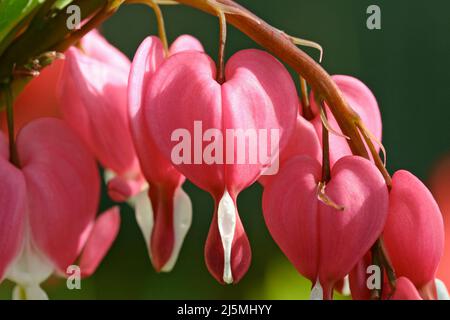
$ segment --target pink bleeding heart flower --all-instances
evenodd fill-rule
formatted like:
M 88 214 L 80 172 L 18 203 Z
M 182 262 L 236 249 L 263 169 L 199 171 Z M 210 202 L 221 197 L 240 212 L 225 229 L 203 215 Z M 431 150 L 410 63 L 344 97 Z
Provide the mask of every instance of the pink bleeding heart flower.
M 336 75 L 332 77 L 343 94 L 348 104 L 354 111 L 358 113 L 366 127 L 375 138 L 380 142 L 382 138 L 382 119 L 376 99 L 368 87 L 358 79 L 348 76 L 340 75 Z M 329 138 L 330 142 L 330 163 L 332 165 L 343 156 L 352 155 L 351 150 L 347 143 L 346 138 L 335 134 L 330 134 Z M 315 100 L 314 92 L 311 92 L 310 102 L 312 110 L 316 116 L 311 121 L 315 128 L 320 141 L 322 141 L 322 122 L 317 104 Z M 330 125 L 337 133 L 342 134 L 338 124 L 331 112 L 327 109 L 327 118 Z M 378 144 L 376 147 L 379 148 Z
M 91 151 L 106 170 L 106 177 L 108 181 L 108 193 L 113 200 L 121 202 L 126 200 L 140 192 L 144 183 L 131 136 L 127 110 L 127 91 L 130 62 L 121 52 L 109 44 L 97 31 L 93 31 L 81 39 L 81 49 L 72 47 L 67 52 L 59 90 L 59 94 L 61 109 L 64 119 L 80 136 L 89 147 Z
M 181 187 L 185 179 L 159 151 L 149 131 L 144 117 L 143 104 L 145 93 L 149 90 L 148 83 L 165 59 L 165 53 L 161 41 L 156 37 L 148 37 L 142 42 L 135 55 L 131 68 L 128 91 L 128 102 L 132 136 L 143 173 L 149 186 L 149 190 L 145 190 L 136 198 L 136 217 L 147 244 L 152 262 L 157 271 L 169 271 L 174 267 L 184 239 L 190 227 L 192 218 L 192 205 L 189 198 Z M 202 46 L 198 40 L 188 35 L 182 35 L 171 45 L 170 55 L 183 51 L 195 50 L 203 51 Z
M 274 240 L 300 273 L 315 283 L 311 296 L 315 299 L 320 298 L 331 299 L 333 288 L 337 282 L 345 277 L 370 248 L 382 232 L 387 215 L 388 205 L 388 191 L 382 176 L 375 166 L 367 160 L 356 156 L 350 156 L 339 159 L 331 170 L 331 181 L 326 184 L 326 195 L 336 203 L 343 206 L 343 212 L 318 201 L 318 186 L 321 179 L 321 166 L 318 161 L 307 157 L 297 157 L 288 162 L 273 181 L 265 188 L 263 196 L 263 209 L 265 221 Z
M 116 237 L 120 221 L 118 208 L 113 208 L 96 219 L 100 188 L 98 172 L 95 161 L 79 139 L 60 119 L 42 118 L 31 122 L 18 133 L 16 144 L 20 164 L 17 168 L 9 162 L 8 146 L 6 138 L 0 133 L 0 175 L 2 182 L 0 189 L 0 202 L 2 209 L 0 220 L 0 279 L 7 278 L 17 283 L 18 287 L 14 291 L 14 298 L 21 298 L 24 293 L 27 298 L 42 299 L 47 297 L 45 292 L 38 286 L 54 272 L 65 275 L 68 267 L 73 264 L 80 255 L 80 269 L 83 276 L 87 276 L 93 273 Z
M 385 299 L 390 300 L 423 300 L 420 295 L 413 283 L 408 278 L 404 277 L 399 277 L 397 280 L 396 289 L 394 293 L 390 297 L 386 296 Z
M 450 286 L 450 157 L 448 155 L 440 161 L 433 170 L 430 180 L 430 189 L 440 208 L 443 218 L 445 230 L 445 241 L 444 252 L 436 275 L 448 286 Z
M 419 290 L 424 297 L 431 298 L 435 295 L 433 291 L 436 272 L 443 253 L 444 243 L 444 229 L 442 216 L 438 206 L 431 193 L 419 179 L 407 171 L 400 170 L 393 175 L 389 204 L 389 214 L 384 233 L 384 238 L 386 247 L 396 273 L 400 277 L 407 277 Z
M 34 119 L 42 117 L 50 117 L 61 118 L 61 114 L 56 91 L 58 85 L 58 81 L 64 65 L 64 60 L 55 60 L 52 64 L 44 68 L 37 77 L 33 79 L 25 86 L 23 90 L 16 99 L 14 105 L 14 124 L 15 134 L 25 125 Z M 7 134 L 7 125 L 6 112 L 1 112 L 0 119 L 0 130 Z
M 285 148 L 280 151 L 280 156 L 279 163 L 280 169 L 291 159 L 296 156 L 302 156 L 300 155 L 308 156 L 322 163 L 322 149 L 321 144 L 314 127 L 311 123 L 299 115 L 297 119 L 295 130 Z M 277 175 L 265 175 L 260 177 L 258 181 L 264 186 L 271 181 L 268 181 L 272 179 Z
M 236 207 L 236 200 L 239 193 L 258 179 L 260 175 L 276 168 L 275 159 L 278 159 L 279 150 L 285 147 L 293 131 L 299 103 L 294 84 L 289 74 L 282 64 L 268 53 L 258 50 L 246 50 L 236 53 L 228 62 L 225 69 L 225 83 L 219 84 L 216 80 L 216 65 L 205 53 L 191 51 L 178 53 L 168 58 L 160 67 L 150 81 L 144 103 L 145 122 L 151 133 L 153 140 L 166 159 L 172 162 L 177 169 L 197 186 L 209 192 L 215 200 L 215 211 L 205 247 L 205 261 L 210 272 L 220 283 L 237 283 L 248 270 L 251 259 L 250 246 Z

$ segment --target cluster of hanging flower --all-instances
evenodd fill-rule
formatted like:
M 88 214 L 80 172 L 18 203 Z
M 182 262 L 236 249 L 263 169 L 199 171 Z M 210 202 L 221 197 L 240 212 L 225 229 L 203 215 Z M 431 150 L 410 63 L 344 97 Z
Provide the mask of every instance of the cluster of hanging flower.
M 78 46 L 70 48 L 62 61 L 56 61 L 28 85 L 15 104 L 17 163 L 11 164 L 6 135 L 0 135 L 0 204 L 0 279 L 8 278 L 18 284 L 14 297 L 46 298 L 39 285 L 53 273 L 64 276 L 68 265 L 79 264 L 83 277 L 92 274 L 115 239 L 120 223 L 118 208 L 113 208 L 96 218 L 101 185 L 96 160 L 104 169 L 109 197 L 118 202 L 128 202 L 133 206 L 154 267 L 158 271 L 169 271 L 173 268 L 192 219 L 192 204 L 181 186 L 186 179 L 211 194 L 215 201 L 215 209 L 205 247 L 205 260 L 210 273 L 221 283 L 237 283 L 246 274 L 251 262 L 251 248 L 237 209 L 236 200 L 241 191 L 258 181 L 264 186 L 263 214 L 272 237 L 297 270 L 313 283 L 312 298 L 330 299 L 347 278 L 353 299 L 369 299 L 371 295 L 367 271 L 373 260 L 371 249 L 381 236 L 384 240 L 384 246 L 397 277 L 396 286 L 390 286 L 387 274 L 381 273 L 382 299 L 436 299 L 445 295 L 445 286 L 435 278 L 444 247 L 444 225 L 438 205 L 424 184 L 407 171 L 395 172 L 390 191 L 382 175 L 371 161 L 353 155 L 331 112 L 321 115 L 321 108 L 311 91 L 311 115 L 305 119 L 293 79 L 282 63 L 264 51 L 253 49 L 239 51 L 230 58 L 225 69 L 225 82 L 216 82 L 216 65 L 204 51 L 199 41 L 190 36 L 181 36 L 171 46 L 167 55 L 158 37 L 147 37 L 139 47 L 132 63 L 94 30 L 84 37 Z M 358 113 L 375 139 L 381 141 L 382 130 L 381 117 L 376 100 L 370 90 L 357 79 L 347 76 L 333 76 L 349 105 Z M 278 130 L 277 144 L 267 150 L 270 156 L 265 161 L 240 163 L 225 160 L 224 143 L 234 156 L 240 142 L 236 136 L 229 138 L 225 132 L 229 130 Z M 194 135 L 196 121 L 200 122 L 204 130 L 217 129 L 224 140 L 219 145 L 219 136 L 213 134 L 184 148 L 181 157 L 212 146 L 215 161 L 173 161 L 173 153 L 179 142 L 172 134 L 181 128 Z M 328 118 L 327 125 L 338 132 L 329 136 L 329 158 L 331 170 L 325 182 L 322 175 L 324 117 Z M 265 175 L 273 163 L 280 164 L 276 175 Z M 0 123 L 5 133 L 6 129 L 4 118 Z M 247 148 L 251 139 L 247 136 Z

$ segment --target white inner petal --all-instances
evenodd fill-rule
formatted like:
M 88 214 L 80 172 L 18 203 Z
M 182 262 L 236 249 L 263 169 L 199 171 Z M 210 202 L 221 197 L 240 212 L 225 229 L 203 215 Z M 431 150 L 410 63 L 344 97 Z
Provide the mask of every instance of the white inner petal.
M 345 296 L 350 296 L 351 294 L 349 279 L 349 275 L 348 275 L 343 279 L 343 283 L 342 294 Z
M 109 169 L 105 169 L 104 172 L 104 180 L 107 185 L 112 179 L 113 179 L 117 176 L 113 171 Z
M 38 285 L 35 285 L 23 287 L 19 285 L 17 285 L 13 290 L 12 300 L 48 300 L 48 296 L 44 290 Z
M 151 201 L 148 195 L 148 189 L 146 189 L 130 199 L 135 209 L 135 214 L 138 225 L 142 233 L 145 240 L 147 247 L 150 243 L 150 238 L 154 223 L 153 211 Z M 151 257 L 151 253 L 149 249 L 150 259 Z
M 18 284 L 23 290 L 26 299 L 35 299 L 48 297 L 38 285 L 43 282 L 54 272 L 54 265 L 41 253 L 34 247 L 29 230 L 24 231 L 24 240 L 22 248 L 17 258 L 9 267 L 6 273 L 6 278 Z M 13 293 L 13 297 L 17 296 L 18 297 L 24 295 L 17 295 L 21 292 L 18 288 Z
M 443 281 L 439 280 L 441 279 L 436 278 L 435 281 L 437 296 L 438 300 L 450 300 L 449 292 L 448 291 L 446 286 Z
M 184 191 L 181 187 L 175 191 L 173 203 L 174 217 L 174 244 L 171 256 L 167 262 L 161 270 L 165 272 L 170 272 L 173 268 L 176 262 L 185 237 L 187 233 L 190 228 L 192 221 L 192 205 L 191 201 L 189 197 Z
M 53 272 L 54 268 L 51 262 L 40 253 L 33 245 L 28 232 L 26 230 L 24 237 L 23 247 L 15 261 L 10 265 L 6 274 L 6 278 L 10 279 L 10 280 L 23 286 L 27 286 L 41 283 L 47 279 Z
M 311 291 L 310 300 L 323 300 L 323 289 L 320 283 L 319 279 L 317 279 L 316 283 L 314 286 Z
M 226 189 L 225 192 L 221 199 L 219 203 L 218 210 L 218 225 L 219 231 L 221 238 L 224 251 L 224 266 L 223 279 L 225 283 L 229 284 L 233 283 L 233 279 L 231 267 L 231 258 L 232 242 L 233 242 L 236 225 L 236 208 L 233 200 Z

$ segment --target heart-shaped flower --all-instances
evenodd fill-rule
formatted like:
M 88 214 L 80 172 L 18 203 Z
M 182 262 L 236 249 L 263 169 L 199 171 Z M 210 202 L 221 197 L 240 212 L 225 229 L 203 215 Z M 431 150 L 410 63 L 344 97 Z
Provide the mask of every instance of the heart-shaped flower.
M 168 58 L 157 71 L 150 81 L 144 104 L 145 119 L 153 140 L 165 158 L 172 162 L 178 170 L 199 187 L 211 193 L 215 200 L 215 211 L 205 248 L 205 258 L 208 269 L 218 281 L 227 283 L 238 282 L 249 268 L 251 254 L 250 247 L 236 208 L 236 200 L 239 192 L 257 180 L 261 174 L 266 173 L 273 168 L 274 160 L 278 158 L 279 150 L 285 147 L 294 129 L 298 105 L 298 99 L 295 86 L 289 74 L 282 64 L 269 54 L 259 50 L 246 50 L 236 53 L 228 62 L 225 69 L 225 81 L 222 85 L 216 81 L 216 68 L 214 62 L 204 53 L 191 51 L 178 53 Z
M 407 277 L 419 290 L 422 294 L 429 298 L 434 296 L 433 289 L 436 272 L 443 253 L 444 245 L 444 229 L 442 216 L 438 206 L 430 192 L 418 178 L 406 171 L 400 170 L 395 173 L 392 179 L 392 186 L 389 203 L 389 215 L 383 235 L 388 253 L 397 275 L 401 277 Z
M 128 91 L 128 102 L 131 131 L 133 140 L 142 170 L 149 187 L 137 196 L 135 203 L 136 217 L 147 244 L 152 262 L 157 271 L 170 271 L 174 266 L 186 234 L 191 224 L 192 216 L 192 205 L 189 198 L 181 187 L 185 179 L 161 153 L 155 144 L 146 124 L 143 109 L 143 103 L 150 79 L 165 60 L 165 54 L 161 41 L 155 37 L 148 37 L 142 42 L 135 55 L 131 68 Z M 202 46 L 198 40 L 188 35 L 183 35 L 176 39 L 169 51 L 170 55 L 189 50 L 203 51 Z
M 337 161 L 331 172 L 331 179 L 326 185 L 326 195 L 337 204 L 344 206 L 342 211 L 322 203 L 318 197 L 318 187 L 321 180 L 321 166 L 318 161 L 307 157 L 297 157 L 288 162 L 273 181 L 265 188 L 263 196 L 263 207 L 265 220 L 271 234 L 275 241 L 300 273 L 315 283 L 312 294 L 313 298 L 331 298 L 335 283 L 346 276 L 374 243 L 383 230 L 388 208 L 388 191 L 382 176 L 375 166 L 367 160 L 356 156 L 348 156 Z
M 106 174 L 108 182 L 108 193 L 113 200 L 121 202 L 126 200 L 140 192 L 144 182 L 141 172 L 131 136 L 127 108 L 127 92 L 130 63 L 127 57 L 111 45 L 96 31 L 92 31 L 80 40 L 81 49 L 74 47 L 70 48 L 65 54 L 66 58 L 63 71 L 61 76 L 59 92 L 60 106 L 64 119 L 80 136 L 89 147 L 91 151 L 106 170 Z
M 93 273 L 115 238 L 117 233 L 120 221 L 118 209 L 114 208 L 96 219 L 100 188 L 100 183 L 96 162 L 76 135 L 60 119 L 42 118 L 31 122 L 18 133 L 16 144 L 19 161 L 18 168 L 10 163 L 6 138 L 0 134 L 0 175 L 2 182 L 0 189 L 0 204 L 2 211 L 0 218 L 0 279 L 7 278 L 17 283 L 23 290 L 28 299 L 46 298 L 46 294 L 38 286 L 55 271 L 65 276 L 67 267 L 73 264 L 80 255 L 80 270 L 83 277 Z

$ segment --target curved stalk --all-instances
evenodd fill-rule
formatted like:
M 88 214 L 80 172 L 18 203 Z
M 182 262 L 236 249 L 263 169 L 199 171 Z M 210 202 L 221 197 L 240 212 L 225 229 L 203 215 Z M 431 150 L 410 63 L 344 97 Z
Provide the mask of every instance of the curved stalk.
M 4 85 L 3 91 L 5 95 L 6 99 L 7 124 L 8 129 L 9 147 L 9 156 L 11 163 L 17 166 L 19 165 L 19 161 L 16 147 L 15 142 L 14 118 L 14 113 L 13 98 L 12 91 L 10 83 Z
M 159 4 L 175 4 L 172 2 L 168 2 L 153 0 L 128 0 L 127 3 L 130 4 L 144 4 L 148 6 L 153 9 L 154 12 L 157 20 L 158 31 L 158 35 L 160 39 L 163 44 L 166 56 L 168 56 L 169 52 L 169 48 L 167 36 L 165 26 L 164 17 L 160 8 Z

